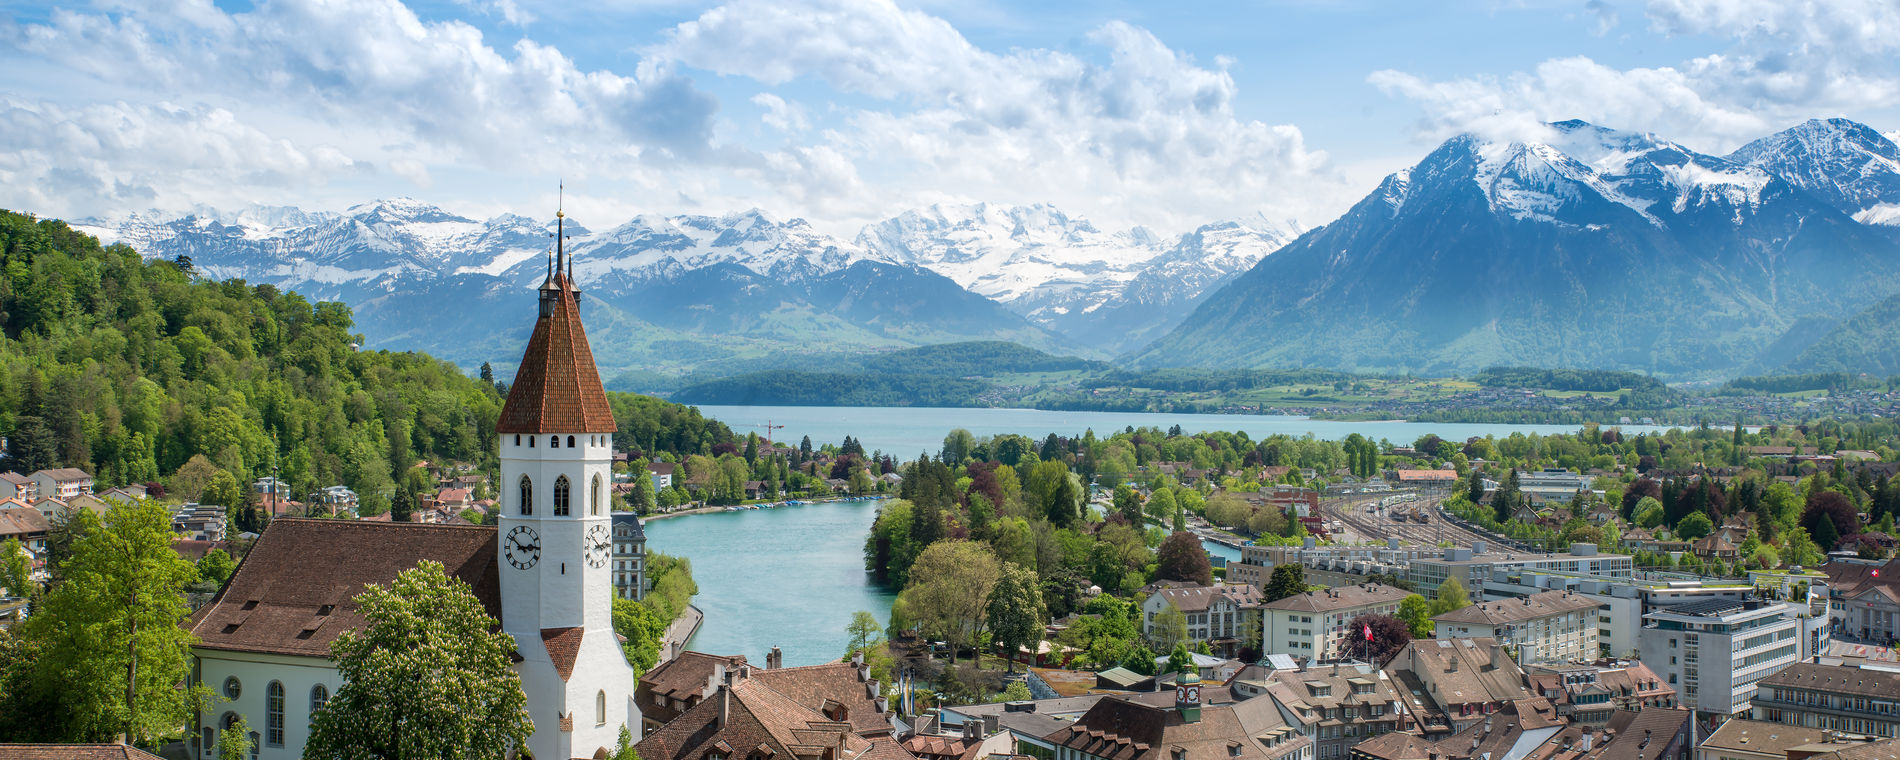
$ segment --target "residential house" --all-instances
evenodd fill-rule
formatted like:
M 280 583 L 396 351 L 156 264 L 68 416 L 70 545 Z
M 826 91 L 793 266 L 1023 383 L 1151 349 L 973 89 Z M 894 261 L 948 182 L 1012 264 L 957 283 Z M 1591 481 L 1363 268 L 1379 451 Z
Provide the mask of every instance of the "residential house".
M 795 668 L 754 668 L 730 660 L 709 663 L 721 681 L 713 693 L 701 696 L 672 719 L 640 740 L 635 748 L 644 760 L 704 760 L 711 757 L 775 758 L 779 760 L 915 760 L 897 741 L 880 685 L 861 660 Z M 692 679 L 681 677 L 691 696 Z
M 102 517 L 115 503 L 92 493 L 84 493 L 67 500 L 66 504 L 68 508 L 90 512 L 95 516 Z
M 1496 640 L 1487 638 L 1468 638 L 1452 640 L 1438 639 L 1413 640 L 1384 666 L 1385 674 L 1396 682 L 1394 689 L 1418 730 L 1428 735 L 1443 735 L 1463 730 L 1516 701 L 1534 698 L 1521 669 Z
M 35 481 L 38 494 L 68 500 L 83 494 L 91 494 L 93 489 L 93 477 L 82 470 L 74 468 L 55 468 L 35 472 L 30 477 Z
M 1699 557 L 1705 560 L 1718 560 L 1726 562 L 1731 562 L 1735 561 L 1739 552 L 1736 546 L 1728 540 L 1720 533 L 1714 533 L 1691 542 L 1691 550 Z
M 1805 754 L 1818 745 L 1825 745 L 1834 735 L 1833 731 L 1738 718 L 1724 722 L 1696 748 L 1696 760 L 1787 760 L 1794 753 Z
M 1752 718 L 1758 721 L 1890 738 L 1900 737 L 1900 671 L 1797 661 L 1761 679 L 1752 703 Z
M 1263 622 L 1262 653 L 1285 654 L 1317 661 L 1324 661 L 1353 655 L 1346 648 L 1349 621 L 1363 614 L 1396 615 L 1399 603 L 1412 592 L 1395 587 L 1371 583 L 1310 591 L 1263 604 Z
M 224 507 L 189 503 L 174 511 L 171 523 L 172 531 L 183 539 L 208 542 L 220 542 L 227 539 L 226 511 Z
M 653 487 L 656 493 L 673 485 L 675 473 L 678 465 L 672 462 L 654 461 L 647 464 L 647 471 Z
M 134 484 L 112 488 L 98 495 L 106 499 L 122 504 L 133 504 L 148 499 L 146 486 Z
M 642 600 L 647 592 L 651 590 L 646 571 L 645 557 L 646 539 L 643 525 L 637 514 L 632 512 L 611 512 L 613 547 L 612 551 L 613 585 L 615 596 L 622 599 Z
M 1580 492 L 1590 491 L 1588 481 L 1582 476 L 1560 468 L 1548 468 L 1535 472 L 1519 471 L 1518 484 L 1520 490 L 1530 504 L 1537 506 L 1552 504 L 1567 504 L 1573 501 Z
M 1505 702 L 1494 712 L 1472 722 L 1453 735 L 1435 739 L 1409 733 L 1388 733 L 1353 746 L 1349 756 L 1355 760 L 1525 760 L 1532 757 L 1531 753 L 1566 730 L 1566 725 L 1556 716 L 1553 708 L 1545 700 L 1528 698 Z
M 1404 720 L 1397 697 L 1376 667 L 1361 662 L 1336 663 L 1328 665 L 1269 670 L 1249 680 L 1249 672 L 1240 673 L 1229 685 L 1237 696 L 1254 692 L 1263 693 L 1277 704 L 1285 720 L 1313 741 L 1317 760 L 1345 757 L 1350 747 L 1369 738 L 1402 729 Z
M 1275 702 L 1255 698 L 1236 702 L 1227 688 L 1186 679 L 1172 694 L 1174 705 L 1170 707 L 1118 695 L 1100 700 L 1073 724 L 1044 737 L 1056 747 L 1055 760 L 1314 760 L 1312 742 L 1284 720 Z M 1171 696 L 1166 691 L 1154 697 Z
M 351 489 L 342 485 L 334 485 L 310 494 L 308 501 L 311 509 L 327 513 L 354 513 L 359 502 L 358 495 Z
M 1433 617 L 1436 639 L 1493 638 L 1512 649 L 1518 662 L 1561 662 L 1593 660 L 1600 655 L 1597 602 L 1585 596 L 1566 591 L 1548 591 L 1516 599 L 1481 602 Z
M 43 556 L 46 538 L 50 528 L 50 523 L 42 513 L 35 509 L 15 507 L 0 508 L 0 541 L 11 539 L 18 540 L 22 546 L 38 555 Z
M 434 506 L 457 511 L 467 508 L 471 502 L 471 493 L 469 489 L 463 488 L 443 488 L 438 490 L 434 497 Z
M 0 499 L 18 499 L 22 501 L 30 502 L 39 496 L 37 482 L 29 476 L 11 472 L 0 473 Z
M 1607 665 L 1579 663 L 1528 665 L 1525 670 L 1531 689 L 1554 704 L 1560 717 L 1573 722 L 1596 726 L 1606 725 L 1614 712 L 1621 710 L 1639 710 L 1646 707 L 1675 707 L 1675 691 L 1639 661 L 1612 661 Z
M 1039 760 L 1054 760 L 1056 746 L 1045 738 L 1074 723 L 1106 695 L 1090 694 L 1084 696 L 959 706 L 942 706 L 938 708 L 938 730 L 961 733 L 964 725 L 974 722 L 983 725 L 986 734 L 1008 733 L 1014 741 L 1014 754 Z
M 728 670 L 738 671 L 740 679 L 749 677 L 749 666 L 744 655 L 715 655 L 688 650 L 662 662 L 641 676 L 634 697 L 642 715 L 646 734 L 656 730 L 697 704 L 718 694 Z
M 1169 632 L 1158 630 L 1155 625 L 1156 618 L 1162 611 L 1170 609 L 1178 611 L 1184 616 L 1187 640 L 1208 642 L 1216 651 L 1230 655 L 1253 642 L 1242 641 L 1245 634 L 1258 630 L 1260 623 L 1260 606 L 1263 600 L 1260 588 L 1245 584 L 1223 584 L 1214 586 L 1167 589 L 1151 595 L 1143 604 L 1143 634 L 1148 640 L 1161 646 L 1171 648 L 1175 642 L 1163 639 L 1170 638 Z

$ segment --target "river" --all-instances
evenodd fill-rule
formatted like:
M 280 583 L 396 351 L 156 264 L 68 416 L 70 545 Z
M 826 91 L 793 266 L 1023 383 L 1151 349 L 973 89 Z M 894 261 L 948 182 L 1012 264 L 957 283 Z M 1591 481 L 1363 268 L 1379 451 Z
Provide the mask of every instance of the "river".
M 872 584 L 863 567 L 862 547 L 881 502 L 853 501 L 767 509 L 685 515 L 646 522 L 649 550 L 689 558 L 699 593 L 694 602 L 706 615 L 701 627 L 688 644 L 692 650 L 720 654 L 742 654 L 761 665 L 770 647 L 781 647 L 787 665 L 811 665 L 835 660 L 844 654 L 848 640 L 846 629 L 855 610 L 869 610 L 886 624 L 894 594 Z
M 1397 445 L 1408 445 L 1430 432 L 1453 442 L 1486 435 L 1505 437 L 1515 432 L 1544 434 L 1576 432 L 1578 425 L 1549 425 L 1383 421 L 1359 422 L 1316 420 L 1301 416 L 1132 413 L 989 408 L 734 406 L 700 406 L 701 412 L 728 424 L 738 435 L 755 432 L 766 435 L 765 425 L 784 426 L 771 432 L 770 439 L 794 443 L 809 435 L 815 445 L 840 442 L 847 434 L 859 440 L 867 451 L 880 450 L 903 459 L 913 459 L 920 453 L 937 453 L 947 432 L 961 426 L 979 437 L 1010 433 L 1041 439 L 1050 433 L 1077 435 L 1091 429 L 1103 437 L 1130 426 L 1166 429 L 1177 424 L 1189 433 L 1216 431 L 1246 431 L 1255 441 L 1276 433 L 1299 437 L 1310 432 L 1320 439 L 1337 440 L 1358 433 L 1375 441 L 1386 439 Z M 1664 429 L 1649 426 L 1627 425 L 1620 427 L 1631 434 Z
M 861 501 L 812 504 L 798 507 L 689 514 L 646 522 L 649 550 L 689 558 L 700 593 L 693 602 L 706 614 L 700 629 L 688 643 L 689 649 L 718 654 L 742 654 L 758 664 L 773 645 L 782 648 L 787 666 L 818 664 L 842 657 L 848 640 L 846 628 L 854 611 L 867 609 L 886 625 L 894 593 L 872 584 L 863 568 L 862 547 L 881 502 Z M 1239 550 L 1206 542 L 1209 553 L 1238 561 Z

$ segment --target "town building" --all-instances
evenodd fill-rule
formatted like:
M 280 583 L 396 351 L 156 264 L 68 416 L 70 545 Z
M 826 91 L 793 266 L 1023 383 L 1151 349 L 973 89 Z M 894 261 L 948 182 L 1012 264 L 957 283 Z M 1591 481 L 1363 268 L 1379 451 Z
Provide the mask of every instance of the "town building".
M 612 553 L 606 489 L 616 428 L 580 319 L 578 292 L 563 270 L 553 269 L 539 290 L 539 315 L 497 423 L 502 490 L 498 528 L 287 518 L 272 521 L 222 591 L 192 618 L 196 680 L 224 697 L 200 715 L 191 738 L 194 757 L 211 752 L 219 733 L 241 716 L 262 734 L 257 759 L 300 758 L 313 711 L 321 708 L 341 682 L 328 647 L 343 632 L 366 624 L 353 600 L 367 584 L 386 584 L 421 560 L 435 560 L 466 582 L 515 643 L 514 663 L 535 729 L 523 749 L 537 758 L 604 757 L 616 744 L 622 727 L 638 736 L 643 726 L 634 698 L 635 680 L 611 625 Z
M 0 541 L 11 539 L 18 540 L 22 546 L 38 556 L 43 556 L 45 549 L 45 541 L 51 525 L 46 517 L 36 509 L 20 507 L 0 508 Z
M 1459 483 L 1458 473 L 1452 469 L 1419 470 L 1415 469 L 1394 470 L 1392 479 L 1401 487 L 1412 487 L 1427 492 L 1438 492 L 1449 491 Z
M 1900 558 L 1879 564 L 1833 561 L 1819 567 L 1827 576 L 1826 586 L 1831 603 L 1829 617 L 1833 632 L 1848 637 L 1883 643 L 1900 640 Z
M 226 540 L 226 510 L 222 507 L 189 503 L 182 505 L 173 512 L 171 526 L 174 533 L 185 539 L 197 541 L 220 542 Z
M 1384 673 L 1395 683 L 1394 690 L 1418 731 L 1428 735 L 1442 735 L 1460 731 L 1516 701 L 1535 698 L 1524 677 L 1524 672 L 1495 640 L 1482 638 L 1451 640 L 1425 639 L 1413 640 L 1384 666 Z
M 1674 573 L 1639 571 L 1628 577 L 1613 577 L 1582 573 L 1504 568 L 1469 589 L 1473 598 L 1486 600 L 1515 599 L 1556 590 L 1566 591 L 1596 601 L 1599 645 L 1613 657 L 1637 657 L 1639 650 L 1639 637 L 1644 625 L 1643 616 L 1649 612 L 1687 602 L 1711 599 L 1742 599 L 1754 591 L 1755 583 L 1707 578 Z
M 1518 487 L 1530 505 L 1539 507 L 1550 504 L 1569 504 L 1582 492 L 1589 492 L 1589 483 L 1583 476 L 1558 468 L 1548 468 L 1537 472 L 1518 471 Z
M 1508 574 L 1529 571 L 1550 571 L 1576 573 L 1615 578 L 1631 577 L 1634 563 L 1629 555 L 1601 554 L 1595 544 L 1573 543 L 1567 554 L 1548 554 L 1529 552 L 1489 552 L 1486 542 L 1476 540 L 1470 548 L 1448 547 L 1436 556 L 1424 556 L 1411 561 L 1407 578 L 1413 585 L 1415 591 L 1430 598 L 1446 578 L 1456 578 L 1468 591 L 1501 572 Z
M 35 472 L 30 477 L 35 482 L 37 494 L 68 500 L 83 494 L 91 494 L 93 489 L 93 477 L 82 470 L 74 468 L 55 468 Z
M 659 664 L 642 675 L 638 681 L 635 698 L 648 733 L 670 722 L 690 708 L 716 695 L 724 683 L 726 671 L 736 671 L 738 681 L 750 676 L 750 668 L 744 655 L 715 655 L 688 650 Z
M 1395 538 L 1382 546 L 1321 546 L 1310 537 L 1305 546 L 1274 546 L 1246 545 L 1241 547 L 1241 561 L 1228 564 L 1227 580 L 1231 583 L 1246 583 L 1265 589 L 1274 567 L 1288 563 L 1301 565 L 1309 583 L 1337 586 L 1353 585 L 1374 574 L 1403 576 L 1414 559 L 1438 554 L 1440 549 L 1402 546 Z
M 1810 662 L 1797 662 L 1761 679 L 1752 704 L 1752 718 L 1758 721 L 1889 738 L 1900 736 L 1900 671 Z
M 1556 715 L 1554 710 L 1545 700 L 1532 698 L 1503 702 L 1496 709 L 1448 736 L 1430 737 L 1407 733 L 1390 733 L 1359 743 L 1351 748 L 1350 757 L 1356 760 L 1525 760 L 1535 748 L 1539 748 L 1565 730 L 1566 726 Z
M 0 500 L 7 499 L 16 499 L 29 503 L 39 496 L 37 482 L 29 476 L 11 472 L 0 473 Z
M 1174 704 L 1172 708 L 1118 695 L 1100 700 L 1073 724 L 1044 737 L 1056 748 L 1055 760 L 1314 760 L 1312 743 L 1296 728 L 1285 723 L 1275 702 L 1256 698 L 1235 702 L 1227 687 L 1203 684 L 1196 678 L 1185 678 L 1172 693 Z M 1170 696 L 1164 691 L 1156 697 Z
M 0 744 L 0 760 L 160 760 L 161 756 L 124 744 Z
M 1617 711 L 1605 725 L 1567 724 L 1551 719 L 1549 706 L 1541 700 L 1522 700 L 1509 704 L 1499 712 L 1453 736 L 1435 741 L 1408 734 L 1389 734 L 1354 747 L 1352 757 L 1356 760 L 1687 760 L 1694 748 L 1695 726 L 1688 711 L 1648 707 L 1639 711 Z
M 1696 760 L 1787 760 L 1792 749 L 1821 744 L 1828 740 L 1830 732 L 1779 723 L 1737 718 L 1724 722 L 1696 748 Z
M 768 677 L 770 669 L 723 668 L 722 681 L 715 693 L 686 708 L 680 715 L 645 736 L 634 747 L 644 760 L 707 760 L 714 758 L 797 760 L 915 760 L 896 739 L 881 697 L 868 697 L 880 688 L 869 676 L 868 666 L 843 662 L 809 668 L 786 668 L 780 675 Z
M 308 498 L 308 503 L 313 511 L 335 514 L 354 514 L 359 502 L 358 495 L 351 489 L 342 485 L 333 485 L 312 493 Z
M 1807 604 L 1721 599 L 1686 603 L 1648 613 L 1640 646 L 1641 661 L 1678 691 L 1680 703 L 1708 719 L 1721 720 L 1747 714 L 1761 679 L 1803 658 L 1803 616 L 1809 612 Z
M 1433 617 L 1435 637 L 1439 639 L 1482 638 L 1494 639 L 1512 649 L 1519 663 L 1595 660 L 1599 655 L 1598 603 L 1594 600 L 1568 591 L 1547 591 L 1511 600 L 1483 601 Z
M 961 732 L 964 725 L 974 722 L 984 724 L 987 734 L 1008 733 L 1014 741 L 1014 754 L 1039 760 L 1054 760 L 1056 747 L 1045 738 L 1074 723 L 1106 695 L 1091 694 L 1081 696 L 999 703 L 940 707 L 938 713 L 939 730 Z
M 1345 650 L 1351 620 L 1363 614 L 1396 615 L 1399 603 L 1412 592 L 1374 582 L 1305 592 L 1264 604 L 1263 612 L 1261 652 L 1271 654 L 1285 654 L 1317 661 L 1325 661 L 1354 655 Z
M 677 464 L 672 462 L 654 461 L 647 464 L 647 469 L 653 488 L 656 493 L 673 485 L 675 472 Z
M 615 596 L 622 599 L 642 600 L 650 589 L 645 564 L 646 542 L 643 525 L 637 514 L 630 512 L 612 512 L 613 568 L 613 584 Z
M 1401 729 L 1404 718 L 1389 682 L 1376 667 L 1357 661 L 1327 665 L 1273 669 L 1252 666 L 1228 684 L 1236 697 L 1256 698 L 1262 695 L 1276 702 L 1286 723 L 1299 729 L 1314 744 L 1315 758 L 1322 760 L 1346 757 L 1349 747 L 1372 737 Z
M 1676 707 L 1676 691 L 1639 661 L 1612 661 L 1607 664 L 1539 664 L 1526 666 L 1526 677 L 1532 690 L 1555 706 L 1560 717 L 1573 722 L 1599 726 L 1606 725 L 1614 712 L 1640 710 L 1647 707 Z
M 1185 618 L 1186 640 L 1208 642 L 1216 651 L 1230 655 L 1249 642 L 1242 642 L 1243 634 L 1259 630 L 1262 598 L 1260 588 L 1244 584 L 1221 585 L 1167 589 L 1149 596 L 1142 608 L 1143 635 L 1150 641 L 1173 647 L 1174 641 L 1158 641 L 1168 633 L 1157 630 L 1156 619 L 1164 610 L 1176 610 Z

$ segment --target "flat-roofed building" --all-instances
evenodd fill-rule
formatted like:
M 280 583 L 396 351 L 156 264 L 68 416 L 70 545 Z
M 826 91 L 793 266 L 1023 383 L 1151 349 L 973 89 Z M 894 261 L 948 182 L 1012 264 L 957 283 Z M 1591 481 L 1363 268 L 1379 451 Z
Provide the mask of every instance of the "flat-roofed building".
M 1286 654 L 1318 661 L 1323 661 L 1352 655 L 1344 649 L 1349 632 L 1347 624 L 1361 614 L 1396 615 L 1400 602 L 1413 592 L 1395 587 L 1371 583 L 1304 592 L 1263 605 L 1263 631 L 1262 652 L 1270 654 Z
M 1802 616 L 1810 610 L 1807 604 L 1727 599 L 1692 602 L 1646 614 L 1640 659 L 1679 692 L 1681 703 L 1705 717 L 1720 720 L 1748 714 L 1760 680 L 1802 659 Z
M 1488 552 L 1486 543 L 1478 540 L 1471 548 L 1447 547 L 1437 556 L 1420 557 L 1411 561 L 1407 577 L 1417 592 L 1430 598 L 1446 578 L 1456 578 L 1468 590 L 1501 572 L 1548 571 L 1580 573 L 1613 578 L 1631 577 L 1633 570 L 1633 559 L 1627 555 L 1600 553 L 1595 544 L 1575 543 L 1565 554 L 1549 554 L 1526 552 Z
M 1568 591 L 1548 591 L 1516 599 L 1481 602 L 1432 617 L 1436 639 L 1492 638 L 1512 648 L 1519 662 L 1570 662 L 1596 659 L 1600 654 L 1596 600 Z

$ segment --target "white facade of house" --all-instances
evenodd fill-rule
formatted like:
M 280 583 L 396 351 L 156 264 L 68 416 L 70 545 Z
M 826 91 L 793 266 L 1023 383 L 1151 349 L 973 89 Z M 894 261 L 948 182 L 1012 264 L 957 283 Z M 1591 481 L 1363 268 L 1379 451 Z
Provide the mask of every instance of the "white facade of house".
M 217 696 L 210 708 L 200 716 L 201 723 L 189 747 L 196 758 L 215 758 L 219 733 L 242 715 L 253 733 L 257 760 L 295 760 L 301 757 L 310 732 L 313 699 L 332 697 L 344 680 L 332 661 L 322 658 L 217 650 L 195 648 L 199 680 Z M 273 683 L 281 692 L 281 711 L 273 712 Z M 229 687 L 235 680 L 237 697 L 231 699 Z

